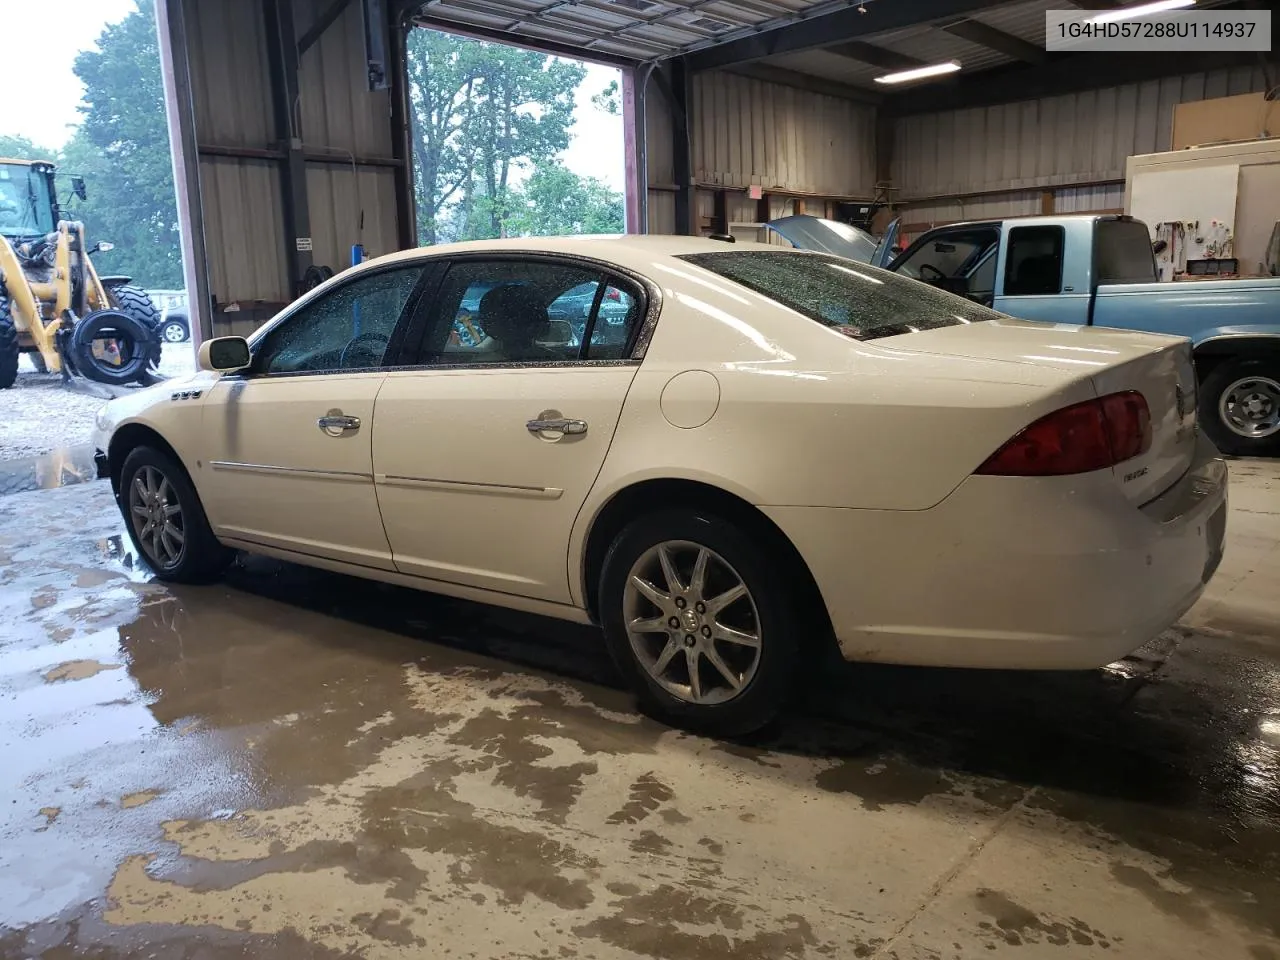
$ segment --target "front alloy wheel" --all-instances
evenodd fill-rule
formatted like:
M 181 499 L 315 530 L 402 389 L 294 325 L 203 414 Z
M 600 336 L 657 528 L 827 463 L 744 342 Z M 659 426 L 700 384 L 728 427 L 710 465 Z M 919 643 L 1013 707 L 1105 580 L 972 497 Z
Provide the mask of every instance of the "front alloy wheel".
M 751 682 L 759 665 L 762 642 L 759 614 L 752 596 L 741 576 L 722 556 L 707 547 L 687 541 L 663 541 L 639 556 L 628 575 L 624 596 L 624 616 L 630 645 L 638 662 L 657 684 L 677 699 L 696 704 L 717 704 L 733 699 Z
M 182 323 L 178 321 L 167 321 L 162 328 L 162 336 L 165 341 L 171 343 L 178 343 L 186 341 L 188 336 L 186 326 Z
M 183 512 L 173 485 L 157 466 L 143 465 L 134 476 L 128 492 L 129 514 L 137 542 L 153 566 L 162 571 L 173 569 L 181 563 L 185 551 L 186 535 Z

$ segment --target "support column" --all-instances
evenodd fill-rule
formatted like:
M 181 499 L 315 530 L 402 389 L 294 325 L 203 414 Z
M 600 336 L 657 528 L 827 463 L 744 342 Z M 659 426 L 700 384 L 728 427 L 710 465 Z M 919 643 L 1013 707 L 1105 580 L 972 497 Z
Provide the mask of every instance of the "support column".
M 416 204 L 413 187 L 413 134 L 409 100 L 407 68 L 407 36 L 411 27 L 404 17 L 390 24 L 391 38 L 388 67 L 390 87 L 391 119 L 394 158 L 399 162 L 394 174 L 397 223 L 397 243 L 402 250 L 418 246 L 416 215 Z
M 622 68 L 621 73 L 622 108 L 624 127 L 626 228 L 629 233 L 648 233 L 648 194 L 647 107 L 646 103 L 648 80 L 654 68 L 651 63 L 635 68 Z
M 202 206 L 198 149 L 188 52 L 189 46 L 182 0 L 155 0 L 155 7 L 165 101 L 174 179 L 184 281 L 188 297 L 189 323 L 194 349 L 203 341 L 212 338 L 213 303 L 209 281 Z
M 286 250 L 291 299 L 301 295 L 303 278 L 313 263 L 313 242 L 311 232 L 299 102 L 298 51 L 292 0 L 264 0 L 266 33 L 277 134 L 285 154 L 282 172 L 284 202 L 283 208 Z
M 683 58 L 668 61 L 665 70 L 660 69 L 655 75 L 671 109 L 674 178 L 676 187 L 675 202 L 675 226 L 677 234 L 694 235 L 699 233 L 696 221 L 696 203 L 691 144 L 691 80 Z

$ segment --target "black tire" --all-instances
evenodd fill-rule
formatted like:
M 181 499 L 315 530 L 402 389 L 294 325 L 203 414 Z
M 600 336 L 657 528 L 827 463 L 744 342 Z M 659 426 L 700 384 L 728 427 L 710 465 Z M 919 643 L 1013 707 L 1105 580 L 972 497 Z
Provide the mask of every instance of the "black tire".
M 121 284 L 109 287 L 108 292 L 115 308 L 140 322 L 151 334 L 150 346 L 148 352 L 147 363 L 136 380 L 143 385 L 150 385 L 163 379 L 158 372 L 163 354 L 163 339 L 161 323 L 161 313 L 145 290 L 131 284 Z
M 122 311 L 108 310 L 93 313 L 77 323 L 74 329 L 71 349 L 76 370 L 88 378 L 97 382 L 118 385 L 142 381 L 149 363 L 153 334 L 144 324 Z M 111 338 L 129 340 L 131 353 L 127 361 L 118 365 L 103 363 L 94 356 L 93 345 L 96 339 Z
M 220 576 L 234 558 L 234 552 L 222 545 L 214 536 L 199 498 L 184 467 L 165 451 L 143 445 L 133 449 L 124 460 L 121 471 L 118 501 L 131 541 L 161 581 L 183 583 L 206 583 Z M 147 520 L 134 514 L 133 491 L 138 480 L 154 479 L 154 474 L 158 474 L 175 496 L 180 512 L 176 514 L 182 533 L 180 555 L 175 559 L 161 556 L 151 536 L 141 535 Z M 161 486 L 157 483 L 151 483 L 152 488 Z
M 1211 370 L 1199 387 L 1198 418 L 1205 432 L 1222 453 L 1235 456 L 1272 456 L 1280 454 L 1280 431 L 1261 437 L 1247 437 L 1233 429 L 1221 414 L 1221 405 L 1225 393 L 1242 380 L 1255 377 L 1280 385 L 1280 357 L 1235 358 L 1224 361 Z
M 9 297 L 0 289 L 0 390 L 12 387 L 17 377 L 20 351 L 16 326 L 12 316 Z
M 778 571 L 777 561 L 752 534 L 706 509 L 667 510 L 640 517 L 621 532 L 606 554 L 600 582 L 598 608 L 610 653 L 622 674 L 636 692 L 643 710 L 665 723 L 717 736 L 740 736 L 766 726 L 789 701 L 806 619 L 800 613 L 799 594 L 790 571 Z M 736 575 L 748 592 L 746 600 L 758 640 L 758 654 L 753 673 L 733 670 L 746 683 L 727 699 L 717 703 L 695 703 L 674 694 L 655 679 L 634 650 L 626 624 L 626 587 L 633 567 L 657 545 L 667 542 L 690 543 L 684 563 L 688 566 L 701 547 L 717 553 L 723 574 Z M 715 618 L 707 613 L 701 625 L 681 626 L 670 635 L 651 632 L 641 643 L 664 648 L 668 642 L 700 645 L 695 632 L 707 631 Z M 713 683 L 723 683 L 710 661 L 694 658 Z M 738 645 L 706 640 L 727 662 L 727 652 Z M 677 654 L 668 670 L 688 672 L 687 659 L 682 667 Z M 681 573 L 685 586 L 692 580 L 691 568 Z

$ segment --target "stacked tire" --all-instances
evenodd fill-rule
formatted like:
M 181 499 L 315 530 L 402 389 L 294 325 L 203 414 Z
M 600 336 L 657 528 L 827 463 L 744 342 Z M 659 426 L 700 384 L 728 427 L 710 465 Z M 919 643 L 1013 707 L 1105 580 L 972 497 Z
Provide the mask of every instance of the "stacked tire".
M 143 373 L 135 379 L 144 385 L 149 385 L 160 381 L 159 368 L 163 353 L 162 315 L 145 290 L 131 284 L 120 284 L 109 288 L 108 293 L 114 307 L 140 324 L 149 334 L 146 350 L 146 361 Z
M 20 351 L 16 326 L 12 316 L 9 298 L 3 287 L 0 287 L 0 390 L 13 386 L 17 376 Z

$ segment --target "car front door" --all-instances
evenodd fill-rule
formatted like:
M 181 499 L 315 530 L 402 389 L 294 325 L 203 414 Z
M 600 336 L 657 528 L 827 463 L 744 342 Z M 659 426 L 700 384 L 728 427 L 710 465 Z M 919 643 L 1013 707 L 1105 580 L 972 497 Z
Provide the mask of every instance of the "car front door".
M 427 322 L 414 369 L 390 371 L 378 399 L 378 428 L 373 439 L 373 460 L 379 500 L 397 570 L 410 575 L 560 603 L 570 603 L 567 555 L 571 527 L 604 461 L 638 363 L 630 358 L 647 301 L 642 286 L 605 268 L 529 256 L 524 258 L 460 259 L 452 263 L 434 298 L 434 317 Z M 588 283 L 594 296 L 581 337 L 550 316 L 549 309 L 569 291 Z M 470 344 L 453 335 L 455 319 L 475 301 L 482 290 L 470 321 L 477 335 Z M 622 318 L 616 308 L 601 314 L 601 301 L 626 308 Z
M 385 379 L 384 358 L 398 348 L 424 273 L 421 263 L 364 273 L 306 303 L 254 342 L 252 366 L 243 374 L 222 378 L 211 390 L 202 415 L 207 438 L 202 490 L 215 532 L 221 538 L 382 569 L 394 569 L 374 490 L 371 445 L 375 399 Z

